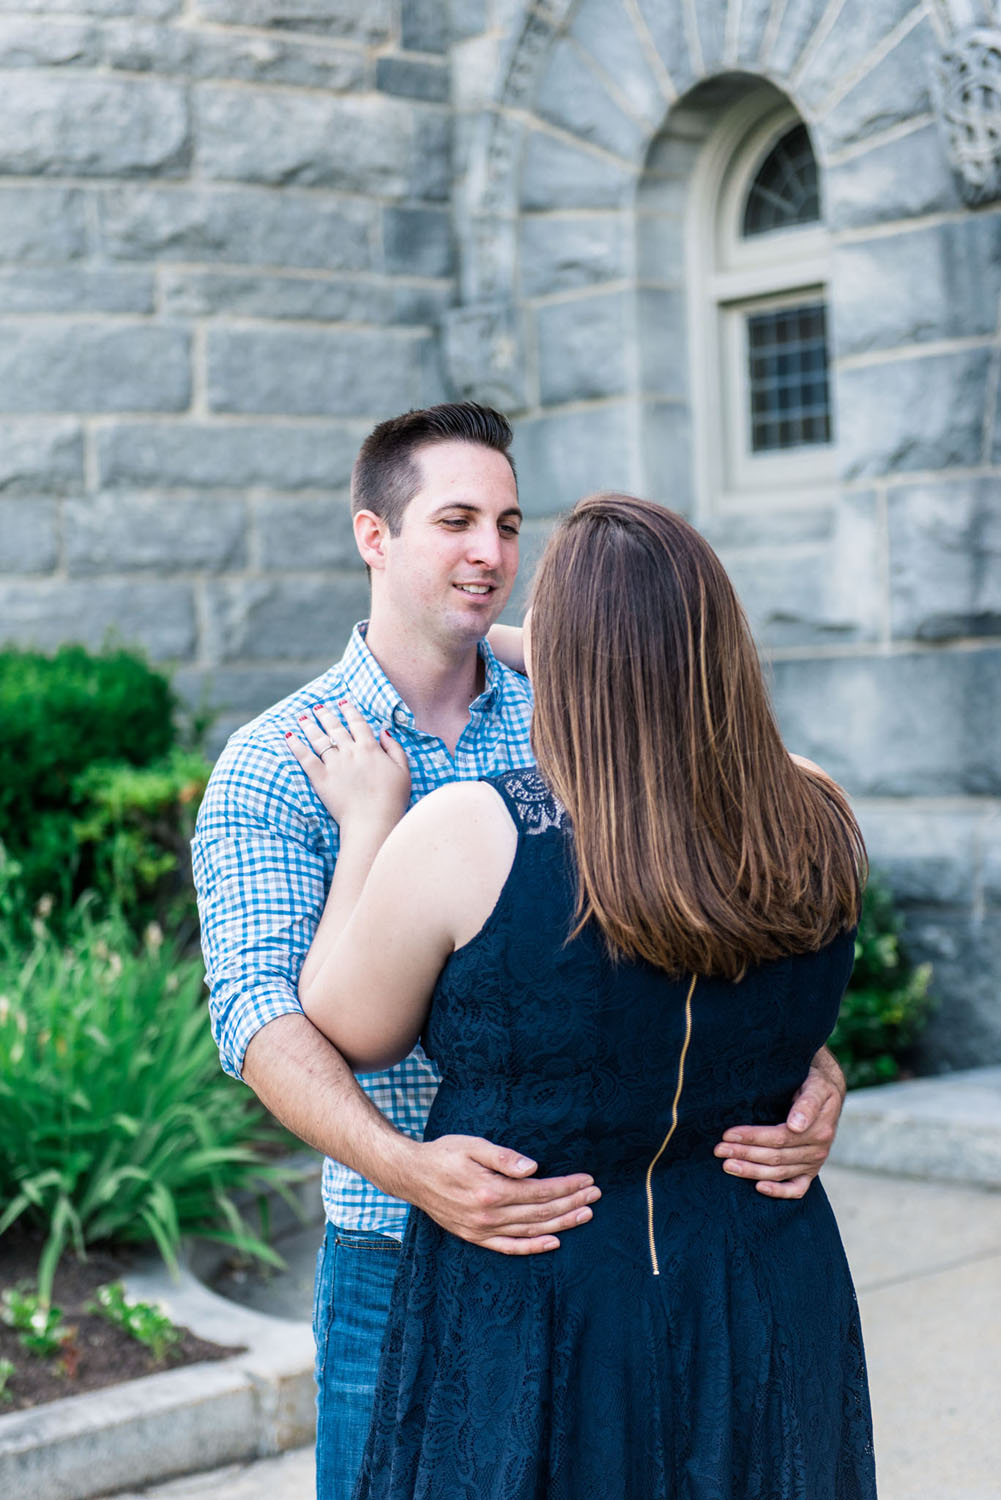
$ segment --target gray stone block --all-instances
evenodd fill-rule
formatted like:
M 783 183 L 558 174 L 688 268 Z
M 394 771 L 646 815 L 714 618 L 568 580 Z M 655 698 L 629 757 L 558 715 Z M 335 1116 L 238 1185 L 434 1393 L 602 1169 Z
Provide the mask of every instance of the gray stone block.
M 366 0 L 363 6 L 355 0 L 199 0 L 199 13 L 205 20 L 257 28 L 271 27 L 336 36 L 366 44 L 380 44 L 390 39 L 392 25 L 392 0 Z
M 1001 480 L 985 478 L 891 490 L 888 503 L 892 634 L 932 642 L 957 637 L 1001 635 Z
M 387 320 L 400 325 L 421 325 L 439 328 L 454 300 L 454 290 L 451 282 L 439 286 L 419 285 L 408 285 L 396 278 L 389 289 L 392 301 L 391 311 Z
M 723 68 L 728 4 L 726 0 L 721 3 L 697 4 L 693 6 L 702 61 L 702 72 L 709 76 L 719 73 Z
M 105 252 L 112 258 L 128 260 L 209 261 L 354 271 L 371 268 L 377 205 L 312 193 L 250 189 L 194 188 L 113 189 L 99 194 L 100 237 Z
M 454 40 L 476 36 L 485 31 L 487 24 L 487 0 L 450 0 L 449 11 L 450 31 Z M 425 3 L 433 4 L 435 0 L 425 0 Z
M 178 175 L 186 169 L 189 144 L 188 108 L 185 88 L 159 80 L 125 80 L 111 77 L 60 75 L 36 71 L 12 74 L 5 81 L 0 100 L 0 173 L 11 175 L 105 176 Z
M 370 63 L 364 51 L 311 37 L 303 39 L 285 34 L 207 32 L 132 22 L 110 23 L 104 30 L 103 59 L 111 68 L 131 72 L 169 73 L 189 79 L 231 79 L 327 89 L 340 93 L 364 88 L 370 81 Z
M 29 324 L 8 324 L 0 341 L 0 407 L 10 411 L 178 411 L 187 407 L 190 397 L 189 335 L 181 331 L 147 324 L 55 323 L 34 321 Z
M 210 409 L 231 413 L 275 413 L 382 417 L 418 405 L 420 349 L 414 338 L 393 332 L 286 330 L 225 330 L 209 328 L 207 339 L 207 389 Z
M 560 413 L 516 422 L 513 449 L 519 473 L 521 507 L 530 518 L 553 517 L 572 506 L 583 495 L 603 488 L 629 490 L 633 469 L 633 443 L 628 407 L 625 403 L 595 407 L 571 413 Z
M 877 365 L 842 368 L 837 371 L 837 420 L 842 477 L 850 479 L 903 471 L 934 470 L 979 464 L 981 457 L 986 389 L 990 356 L 986 349 L 974 349 Z
M 667 284 L 679 288 L 684 285 L 687 254 L 684 217 L 682 213 L 649 211 L 645 205 L 636 217 L 636 263 L 639 282 L 662 287 Z M 650 192 L 646 200 L 652 207 L 660 193 Z
M 775 661 L 771 669 L 780 721 L 788 748 L 818 762 L 855 796 L 998 796 L 1001 791 L 1001 762 L 996 751 L 1001 733 L 1001 650 L 986 648 L 974 651 L 946 651 L 866 657 Z
M 522 208 L 526 210 L 591 209 L 616 208 L 628 202 L 635 180 L 634 174 L 628 169 L 584 148 L 579 149 L 541 131 L 532 131 L 525 142 L 520 188 Z
M 767 56 L 761 59 L 770 76 L 787 77 L 794 72 L 815 32 L 820 20 L 828 8 L 828 0 L 787 0 L 780 23 L 774 36 Z
M 835 348 L 841 356 L 925 341 L 989 335 L 994 330 L 1001 291 L 1001 213 L 981 213 L 900 234 L 844 243 L 836 247 L 831 297 L 833 312 Z
M 79 190 L 50 187 L 7 186 L 0 190 L 0 261 L 13 262 L 19 265 L 41 263 L 57 264 L 79 258 L 86 253 L 88 240 L 86 198 Z
M 736 58 L 737 62 L 757 72 L 761 65 L 761 54 L 769 21 L 773 10 L 772 0 L 743 0 L 739 13 L 736 41 Z
M 14 574 L 28 574 L 50 572 L 57 566 L 59 553 L 57 504 L 51 500 L 39 498 L 15 498 L 5 496 L 0 499 L 0 572 Z
M 82 486 L 84 479 L 82 434 L 78 422 L 71 420 L 0 420 L 0 490 L 9 494 L 64 494 Z
M 450 13 L 454 6 L 443 5 L 440 0 L 408 0 L 401 7 L 401 42 L 404 49 L 412 51 L 430 53 L 444 53 L 448 50 Z
M 535 297 L 625 278 L 628 273 L 629 226 L 621 214 L 608 213 L 567 217 L 527 215 L 522 217 L 520 224 L 520 269 L 522 294 L 526 297 Z
M 642 388 L 646 396 L 687 398 L 690 384 L 687 332 L 687 298 L 684 291 L 641 288 L 636 292 L 636 315 Z
M 627 351 L 631 333 L 630 300 L 625 292 L 586 296 L 573 301 L 548 304 L 538 309 L 536 316 L 540 393 L 543 406 L 623 394 L 627 388 L 629 377 Z
M 1001 971 L 1001 912 L 995 907 L 983 921 L 966 913 L 917 908 L 909 910 L 904 934 L 909 954 L 917 961 L 930 961 L 933 967 L 932 992 L 939 1003 L 916 1050 L 918 1066 L 924 1070 L 948 1070 L 1001 1060 L 1001 1008 L 998 1004 L 998 975 Z
M 92 66 L 101 60 L 101 37 L 98 28 L 92 24 L 73 20 L 51 23 L 16 16 L 0 19 L 0 69 L 73 66 Z
M 454 265 L 452 226 L 451 214 L 446 210 L 417 207 L 391 207 L 383 209 L 383 240 L 386 270 L 391 273 L 414 276 L 445 277 L 451 275 Z
M 980 851 L 983 900 L 993 908 L 1001 908 L 1001 809 L 984 809 L 980 826 Z
M 877 638 L 880 624 L 881 582 L 881 554 L 874 495 L 842 495 L 836 508 L 831 536 L 823 546 L 757 547 L 737 550 L 732 543 L 721 543 L 719 553 L 744 604 L 756 639 L 765 647 L 872 641 Z
M 409 182 L 408 197 L 435 202 L 448 202 L 451 198 L 453 183 L 452 131 L 453 122 L 451 113 L 445 110 L 427 107 L 414 112 L 412 123 L 413 142 L 408 171 Z
M 85 269 L 75 267 L 39 268 L 26 266 L 19 269 L 0 271 L 0 313 L 74 313 L 97 312 L 120 313 L 152 313 L 154 309 L 154 286 L 152 273 L 121 270 Z
M 401 288 L 356 277 L 332 279 L 316 276 L 288 276 L 255 272 L 207 271 L 164 268 L 159 277 L 163 311 L 169 316 L 198 317 L 230 316 L 322 322 L 390 323 L 425 321 L 419 317 L 404 317 L 398 305 Z
M 275 661 L 337 660 L 355 622 L 367 617 L 369 610 L 369 587 L 364 574 L 355 571 L 342 575 L 307 576 L 299 573 L 287 578 L 219 580 L 208 585 L 206 598 L 208 651 L 211 659 L 222 662 L 266 660 Z
M 697 73 L 691 54 L 684 14 L 684 0 L 637 0 L 637 6 L 662 63 L 677 93 L 681 95 L 696 81 Z
M 67 501 L 64 508 L 65 563 L 70 574 L 84 575 L 149 570 L 221 569 L 241 567 L 245 562 L 247 519 L 245 503 L 240 499 L 169 493 L 137 495 L 105 492 L 89 499 Z
M 930 21 L 925 21 L 907 34 L 884 59 L 868 72 L 826 113 L 812 122 L 822 155 L 826 156 L 929 111 L 931 107 L 930 88 L 931 62 L 938 52 L 937 42 Z M 816 88 L 828 92 L 831 80 L 819 73 Z
M 653 128 L 659 127 L 667 113 L 667 102 L 648 55 L 648 48 L 637 34 L 632 18 L 623 0 L 583 0 L 573 14 L 570 34 L 598 64 L 615 85 L 620 95 L 628 99 L 630 111 Z
M 184 667 L 171 674 L 171 683 L 181 700 L 196 711 L 206 708 L 216 716 L 208 732 L 207 752 L 211 759 L 217 756 L 232 731 L 299 689 L 329 667 L 332 659 L 325 657 L 314 662 L 300 661 L 274 666 L 259 664 L 247 667 L 217 666 L 209 670 Z
M 98 429 L 96 444 L 100 486 L 132 488 L 193 487 L 242 489 L 257 486 L 286 491 L 337 488 L 347 484 L 359 445 L 367 431 L 365 424 L 218 423 L 199 425 L 190 422 L 158 423 L 120 423 Z
M 835 507 L 812 504 L 761 506 L 756 495 L 746 509 L 729 506 L 700 524 L 700 529 L 714 547 L 752 547 L 779 548 L 803 544 L 829 541 L 834 533 Z
M 828 224 L 835 231 L 900 220 L 915 219 L 929 213 L 953 211 L 962 208 L 960 195 L 945 153 L 937 123 L 928 126 L 827 167 L 825 174 Z
M 158 20 L 176 16 L 185 0 L 73 0 L 72 13 L 76 15 L 89 15 L 102 18 L 129 15 Z M 0 0 L 0 13 L 31 14 L 50 15 L 55 8 L 51 0 Z
M 346 495 L 321 497 L 271 496 L 263 497 L 254 504 L 255 548 L 258 566 L 263 570 L 296 571 L 324 569 L 350 570 L 363 567 L 355 542 L 349 501 Z
M 419 59 L 396 56 L 381 56 L 376 61 L 376 88 L 387 94 L 429 102 L 447 102 L 450 91 L 450 76 L 446 64 Z
M 855 806 L 873 870 L 884 878 L 899 905 L 971 907 L 977 896 L 977 871 L 980 860 L 980 828 L 984 815 L 973 805 L 944 807 L 921 801 L 895 806 L 862 801 Z
M 165 583 L 150 578 L 139 589 L 134 582 L 19 581 L 0 584 L 0 619 L 4 638 L 48 651 L 68 642 L 77 642 L 97 651 L 110 640 L 144 648 L 154 660 L 192 658 L 196 651 L 196 626 L 194 602 L 189 584 L 178 582 Z
M 560 128 L 631 162 L 640 159 L 646 142 L 646 132 L 635 120 L 626 115 L 605 89 L 594 70 L 586 65 L 571 42 L 562 39 L 553 45 L 538 90 L 536 112 Z
M 638 493 L 690 517 L 694 504 L 694 481 L 692 463 L 691 410 L 686 402 L 672 401 L 644 401 L 641 408 L 641 447 L 642 471 L 636 486 Z
M 412 105 L 384 96 L 329 97 L 320 91 L 297 93 L 207 83 L 195 86 L 196 135 L 194 154 L 195 169 L 205 178 L 285 186 L 325 187 L 389 198 L 411 192 L 410 168 L 413 157 Z
M 809 58 L 808 64 L 797 82 L 804 101 L 816 102 L 862 68 L 869 55 L 915 8 L 912 0 L 880 0 L 876 5 L 870 0 L 845 0 L 830 31 Z

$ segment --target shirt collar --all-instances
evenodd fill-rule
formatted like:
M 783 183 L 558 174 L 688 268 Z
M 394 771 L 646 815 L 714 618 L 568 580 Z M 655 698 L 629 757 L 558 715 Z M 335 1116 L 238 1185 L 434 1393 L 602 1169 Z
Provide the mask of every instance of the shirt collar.
M 339 666 L 345 687 L 360 710 L 376 721 L 413 727 L 414 721 L 412 712 L 365 643 L 368 620 L 355 624 Z M 470 704 L 470 712 L 483 712 L 500 703 L 503 692 L 503 670 L 487 641 L 483 638 L 478 644 L 478 653 L 484 664 L 484 689 Z

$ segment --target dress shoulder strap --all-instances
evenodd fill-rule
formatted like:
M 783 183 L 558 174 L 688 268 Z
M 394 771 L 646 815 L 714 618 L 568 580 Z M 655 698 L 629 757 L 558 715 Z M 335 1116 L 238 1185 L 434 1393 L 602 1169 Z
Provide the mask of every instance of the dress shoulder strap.
M 522 835 L 537 835 L 552 829 L 562 829 L 567 819 L 566 810 L 533 767 L 513 770 L 488 779 L 504 800 Z

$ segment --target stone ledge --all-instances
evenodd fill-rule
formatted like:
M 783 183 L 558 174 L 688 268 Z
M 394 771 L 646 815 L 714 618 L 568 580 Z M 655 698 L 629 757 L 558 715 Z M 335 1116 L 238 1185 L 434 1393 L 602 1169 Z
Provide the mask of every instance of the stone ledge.
M 176 1280 L 154 1257 L 126 1279 L 129 1296 L 162 1305 L 174 1322 L 187 1327 L 204 1339 L 228 1345 L 245 1345 L 244 1351 L 225 1360 L 189 1365 L 0 1417 L 0 1495 L 35 1500 L 87 1500 L 231 1464 L 254 1460 L 312 1443 L 315 1430 L 313 1367 L 314 1346 L 310 1322 L 272 1317 L 214 1294 L 186 1267 Z M 304 1211 L 317 1209 L 319 1197 L 320 1158 L 295 1157 L 289 1165 L 302 1173 L 290 1188 Z M 210 1274 L 220 1255 L 219 1247 L 205 1241 L 190 1241 L 185 1250 L 187 1261 L 203 1274 Z M 295 1221 L 285 1202 L 274 1200 L 274 1229 L 279 1234 Z
M 832 1164 L 920 1178 L 1001 1188 L 1001 1066 L 990 1066 L 851 1092 L 847 1097 L 831 1159 Z

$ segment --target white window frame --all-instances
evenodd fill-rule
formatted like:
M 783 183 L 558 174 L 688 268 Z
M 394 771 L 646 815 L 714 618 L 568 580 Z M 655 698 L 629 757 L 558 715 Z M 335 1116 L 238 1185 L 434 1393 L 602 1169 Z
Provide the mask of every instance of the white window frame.
M 692 389 L 695 396 L 695 457 L 697 509 L 702 516 L 778 502 L 789 505 L 829 500 L 837 474 L 833 401 L 833 374 L 830 370 L 833 437 L 831 443 L 802 445 L 784 452 L 753 453 L 751 446 L 746 322 L 748 314 L 822 299 L 828 310 L 828 345 L 830 350 L 831 235 L 821 221 L 743 238 L 741 229 L 744 206 L 751 183 L 773 147 L 801 118 L 771 90 L 746 98 L 726 116 L 706 146 L 694 174 L 695 186 L 687 236 L 688 279 L 692 297 Z

